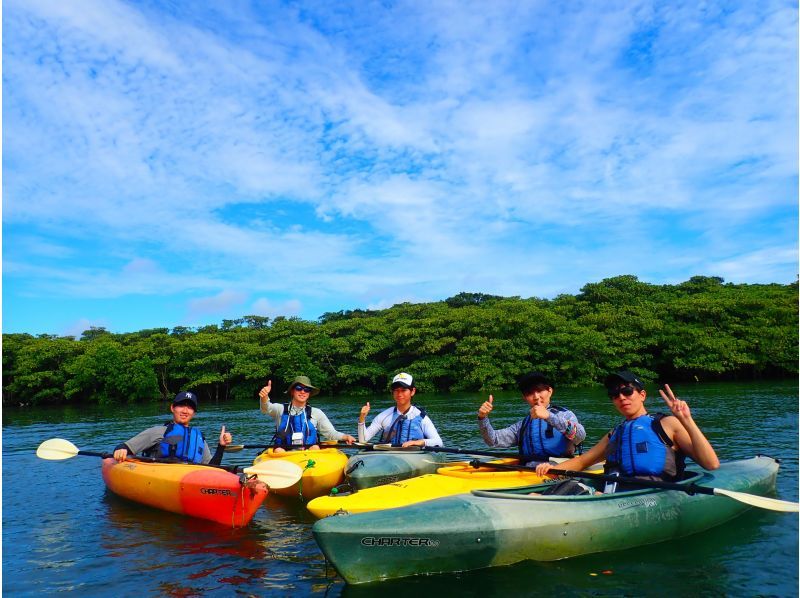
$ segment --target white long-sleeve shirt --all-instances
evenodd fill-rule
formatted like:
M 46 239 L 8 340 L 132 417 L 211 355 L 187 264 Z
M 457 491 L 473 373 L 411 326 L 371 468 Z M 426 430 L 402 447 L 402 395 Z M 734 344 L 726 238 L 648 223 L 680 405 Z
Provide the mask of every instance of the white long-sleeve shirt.
M 358 427 L 358 441 L 362 443 L 367 442 L 377 434 L 382 433 L 390 428 L 396 418 L 400 416 L 395 407 L 390 407 L 382 412 L 374 418 L 368 427 L 363 423 L 359 422 Z M 443 443 L 431 419 L 426 414 L 421 423 L 421 428 L 424 435 L 425 446 L 443 446 Z M 420 415 L 421 410 L 412 404 L 406 414 L 407 419 L 412 419 Z

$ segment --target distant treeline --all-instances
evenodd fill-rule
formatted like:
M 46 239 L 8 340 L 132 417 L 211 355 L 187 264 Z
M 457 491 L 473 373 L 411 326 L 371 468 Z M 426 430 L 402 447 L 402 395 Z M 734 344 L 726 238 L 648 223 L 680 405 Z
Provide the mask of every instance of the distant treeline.
M 727 284 L 719 277 L 696 276 L 678 285 L 654 285 L 641 282 L 634 276 L 620 276 L 585 285 L 577 295 L 561 295 L 551 300 L 462 293 L 440 302 L 396 305 L 385 310 L 356 310 L 325 314 L 316 322 L 296 318 L 249 316 L 195 329 L 184 327 L 150 329 L 116 335 L 102 328 L 89 328 L 79 339 L 49 335 L 9 334 L 3 337 L 3 405 L 149 401 L 165 399 L 182 389 L 192 389 L 207 400 L 253 397 L 268 377 L 280 388 L 297 374 L 305 374 L 326 393 L 386 393 L 391 376 L 402 369 L 413 374 L 421 391 L 488 391 L 513 388 L 518 377 L 533 368 L 549 374 L 560 384 L 589 384 L 599 382 L 609 370 L 632 368 L 649 380 L 720 380 L 794 376 L 798 373 L 798 284 Z

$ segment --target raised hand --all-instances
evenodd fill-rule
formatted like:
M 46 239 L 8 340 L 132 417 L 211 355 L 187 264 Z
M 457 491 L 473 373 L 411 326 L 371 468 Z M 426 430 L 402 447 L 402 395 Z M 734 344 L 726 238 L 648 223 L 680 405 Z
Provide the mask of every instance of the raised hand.
M 368 414 L 370 410 L 370 403 L 368 402 L 361 408 L 359 416 L 359 422 L 364 423 Z
M 488 416 L 493 409 L 493 395 L 489 395 L 488 400 L 483 403 L 479 408 L 478 413 L 478 418 L 483 419 Z
M 225 446 L 229 445 L 232 441 L 232 435 L 226 431 L 225 425 L 222 425 L 221 432 L 219 438 L 219 445 Z
M 266 385 L 259 391 L 259 396 L 262 401 L 269 401 L 269 395 L 271 391 L 272 383 L 271 385 L 271 380 L 268 380 Z
M 669 408 L 672 414 L 682 422 L 687 419 L 691 419 L 691 414 L 688 403 L 676 397 L 668 384 L 664 384 L 664 390 L 659 389 L 659 393 Z

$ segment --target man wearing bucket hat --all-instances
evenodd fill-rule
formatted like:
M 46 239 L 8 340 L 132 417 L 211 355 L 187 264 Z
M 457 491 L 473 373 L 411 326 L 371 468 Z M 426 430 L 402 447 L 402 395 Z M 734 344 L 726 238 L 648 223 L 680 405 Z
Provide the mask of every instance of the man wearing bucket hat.
M 402 372 L 393 377 L 391 387 L 395 406 L 387 409 L 374 418 L 370 425 L 366 428 L 366 417 L 371 409 L 368 401 L 362 408 L 358 420 L 358 430 L 359 442 L 367 442 L 380 431 L 381 435 L 380 442 L 402 447 L 417 446 L 442 446 L 443 443 L 433 423 L 426 413 L 425 409 L 411 404 L 411 400 L 416 392 L 412 375 Z
M 493 429 L 488 416 L 494 407 L 492 394 L 480 407 L 477 415 L 480 432 L 486 444 L 493 447 L 504 447 L 519 446 L 520 463 L 533 466 L 543 462 L 548 462 L 551 457 L 570 457 L 574 455 L 575 449 L 585 438 L 585 430 L 573 412 L 568 409 L 550 404 L 553 393 L 553 384 L 550 378 L 539 372 L 532 372 L 519 379 L 518 386 L 523 399 L 529 407 L 529 413 L 522 419 L 508 427 L 498 430 Z
M 173 417 L 172 421 L 145 430 L 124 443 L 117 446 L 114 451 L 114 458 L 121 462 L 130 454 L 140 453 L 145 456 L 183 461 L 190 463 L 201 463 L 218 465 L 221 461 L 224 449 L 232 440 L 231 434 L 222 426 L 216 451 L 213 457 L 201 431 L 197 428 L 190 427 L 190 423 L 197 411 L 198 405 L 197 395 L 189 391 L 182 391 L 175 396 L 170 407 Z
M 563 470 L 580 470 L 595 463 L 606 461 L 606 473 L 639 478 L 670 481 L 681 479 L 684 467 L 684 461 L 687 456 L 708 471 L 719 468 L 719 460 L 712 446 L 694 421 L 688 403 L 675 396 L 669 385 L 665 384 L 658 392 L 672 414 L 666 415 L 659 414 L 649 415 L 645 407 L 646 392 L 643 381 L 634 373 L 625 370 L 609 374 L 604 381 L 608 396 L 618 413 L 624 417 L 624 421 L 614 428 L 593 447 L 583 454 L 557 465 Z M 615 483 L 608 483 L 603 492 L 612 492 L 629 489 Z M 543 463 L 535 468 L 538 474 L 545 475 L 552 465 Z
M 344 441 L 351 445 L 355 441 L 355 437 L 337 431 L 322 410 L 307 404 L 309 398 L 319 393 L 319 388 L 312 385 L 309 377 L 301 375 L 294 378 L 284 393 L 290 396 L 290 401 L 284 404 L 270 402 L 269 395 L 272 386 L 271 379 L 259 392 L 261 413 L 272 417 L 276 425 L 276 432 L 273 438 L 274 452 L 281 452 L 293 448 L 319 449 L 320 435 L 328 440 Z

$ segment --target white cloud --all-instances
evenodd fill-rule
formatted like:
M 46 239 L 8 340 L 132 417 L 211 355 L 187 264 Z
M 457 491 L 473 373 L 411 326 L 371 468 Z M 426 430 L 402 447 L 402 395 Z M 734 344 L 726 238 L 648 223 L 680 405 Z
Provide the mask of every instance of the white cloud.
M 16 283 L 13 295 L 103 298 L 181 292 L 204 296 L 188 308 L 195 318 L 242 308 L 246 296 L 297 297 L 298 304 L 261 304 L 264 311 L 346 301 L 375 306 L 409 297 L 434 300 L 465 290 L 526 295 L 559 292 L 605 275 L 628 273 L 671 279 L 716 267 L 744 280 L 792 280 L 797 266 L 784 250 L 770 265 L 753 257 L 796 245 L 797 145 L 797 10 L 780 2 L 745 4 L 724 11 L 714 4 L 631 2 L 566 7 L 557 3 L 428 3 L 293 5 L 228 4 L 191 7 L 100 2 L 56 3 L 11 1 L 4 4 L 4 27 L 13 32 L 4 45 L 4 223 L 21 242 L 7 246 L 3 266 Z M 298 293 L 291 283 L 297 274 L 313 282 Z M 635 240 L 619 233 L 636 229 Z

